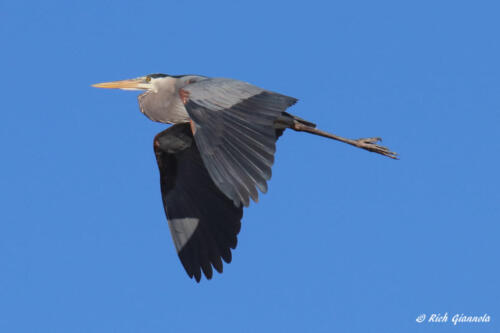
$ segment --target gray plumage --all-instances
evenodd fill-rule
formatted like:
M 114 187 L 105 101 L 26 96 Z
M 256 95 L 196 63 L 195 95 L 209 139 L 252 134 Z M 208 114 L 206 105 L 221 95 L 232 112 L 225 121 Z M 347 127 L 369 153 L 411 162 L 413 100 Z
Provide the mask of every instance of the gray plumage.
M 141 112 L 153 121 L 175 125 L 155 136 L 154 149 L 159 169 L 162 200 L 175 247 L 187 274 L 199 282 L 203 273 L 209 279 L 213 276 L 212 268 L 222 273 L 222 261 L 229 263 L 232 259 L 231 249 L 236 247 L 244 206 L 248 206 L 251 200 L 258 201 L 259 192 L 267 192 L 267 181 L 271 178 L 277 139 L 289 128 L 298 131 L 306 132 L 340 141 L 396 159 L 396 153 L 376 144 L 378 138 L 350 140 L 316 129 L 315 124 L 286 112 L 287 108 L 296 103 L 297 99 L 263 89 L 242 81 L 220 78 L 212 78 L 196 75 L 173 76 L 162 74 L 152 74 L 134 79 L 96 84 L 95 87 L 146 91 L 138 99 Z
M 275 132 L 275 122 L 289 106 L 298 101 L 294 98 L 271 92 L 242 81 L 222 78 L 209 78 L 190 75 L 179 78 L 168 77 L 153 83 L 153 89 L 139 96 L 141 111 L 152 120 L 167 123 L 187 122 L 190 118 L 195 124 L 194 137 L 204 163 L 211 177 L 224 194 L 232 200 L 236 206 L 248 206 L 251 200 L 258 202 L 258 190 L 264 193 L 267 191 L 267 181 L 271 176 L 271 169 L 274 159 L 276 137 Z M 188 101 L 183 103 L 177 92 L 183 88 L 189 95 Z

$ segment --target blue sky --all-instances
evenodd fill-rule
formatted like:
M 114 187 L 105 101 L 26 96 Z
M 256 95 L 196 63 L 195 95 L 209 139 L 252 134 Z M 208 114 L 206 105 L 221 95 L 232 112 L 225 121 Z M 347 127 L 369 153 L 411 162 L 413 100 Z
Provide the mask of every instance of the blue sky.
M 500 80 L 499 3 L 492 1 L 473 2 L 457 1 L 353 1 L 349 2 L 229 1 L 5 1 L 0 6 L 2 80 L 0 191 L 0 332 L 500 332 L 499 242 L 500 218 L 499 169 Z M 301 99 L 290 112 L 317 123 L 320 128 L 348 137 L 383 136 L 385 144 L 402 155 L 399 162 L 308 134 L 289 132 L 280 140 L 268 193 L 245 211 L 238 247 L 223 274 L 198 284 L 188 278 L 176 256 L 161 204 L 157 168 L 152 149 L 153 136 L 166 126 L 148 121 L 138 110 L 135 93 L 92 89 L 91 83 L 129 78 L 156 72 L 238 78 Z M 490 314 L 491 324 L 415 323 L 419 314 L 445 313 L 475 315 Z

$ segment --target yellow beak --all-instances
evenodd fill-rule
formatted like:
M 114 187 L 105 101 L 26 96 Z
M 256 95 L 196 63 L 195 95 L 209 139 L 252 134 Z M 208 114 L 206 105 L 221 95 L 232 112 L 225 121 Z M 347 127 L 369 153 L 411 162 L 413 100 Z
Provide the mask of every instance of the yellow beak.
M 120 89 L 127 90 L 146 90 L 151 88 L 151 84 L 146 81 L 144 76 L 140 78 L 132 79 L 117 81 L 107 82 L 94 84 L 91 86 L 98 88 Z

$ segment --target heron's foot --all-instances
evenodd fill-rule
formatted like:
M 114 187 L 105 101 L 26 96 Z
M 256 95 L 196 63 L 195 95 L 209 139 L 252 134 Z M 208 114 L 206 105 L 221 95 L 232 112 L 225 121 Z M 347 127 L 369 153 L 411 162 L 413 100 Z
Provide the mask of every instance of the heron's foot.
M 362 138 L 355 140 L 356 144 L 357 147 L 376 153 L 386 156 L 393 159 L 398 159 L 397 155 L 399 155 L 396 153 L 391 151 L 387 147 L 379 145 L 377 143 L 382 141 L 382 139 L 378 137 L 374 137 L 372 138 Z

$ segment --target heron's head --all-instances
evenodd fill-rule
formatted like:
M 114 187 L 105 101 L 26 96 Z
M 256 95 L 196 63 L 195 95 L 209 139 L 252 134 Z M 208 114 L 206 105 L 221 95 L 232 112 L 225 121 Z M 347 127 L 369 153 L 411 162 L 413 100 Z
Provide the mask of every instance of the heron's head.
M 119 89 L 126 90 L 136 90 L 143 91 L 154 90 L 155 86 L 161 81 L 164 81 L 172 76 L 165 74 L 157 73 L 155 74 L 151 74 L 137 78 L 124 80 L 107 82 L 94 84 L 91 86 L 99 88 Z
M 103 88 L 144 91 L 138 97 L 139 104 L 141 112 L 154 121 L 169 123 L 179 120 L 185 120 L 187 114 L 178 95 L 178 90 L 189 84 L 205 79 L 205 77 L 197 75 L 178 75 L 178 76 L 163 74 L 150 74 L 138 78 L 94 84 L 92 87 Z

